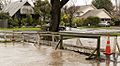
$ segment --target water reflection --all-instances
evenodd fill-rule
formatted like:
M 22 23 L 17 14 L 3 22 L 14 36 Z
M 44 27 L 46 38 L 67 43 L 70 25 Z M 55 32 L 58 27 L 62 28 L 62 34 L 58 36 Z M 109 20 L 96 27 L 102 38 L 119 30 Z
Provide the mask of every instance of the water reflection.
M 103 62 L 99 62 L 95 60 L 85 60 L 86 57 L 89 57 L 78 53 L 76 53 L 71 51 L 61 50 L 57 49 L 59 50 L 55 50 L 51 47 L 41 46 L 40 49 L 37 49 L 36 47 L 29 45 L 21 46 L 23 45 L 16 45 L 18 44 L 14 45 L 16 46 L 10 45 L 7 44 L 7 47 L 4 47 L 4 45 L 1 45 L 0 48 L 0 66 L 120 66 L 120 57 L 118 56 L 119 57 L 115 60 L 116 59 L 106 60 Z M 112 60 L 114 61 L 111 61 Z
M 51 61 L 50 65 L 55 66 L 63 66 L 62 53 L 62 51 L 56 50 L 58 51 L 53 51 L 51 54 Z

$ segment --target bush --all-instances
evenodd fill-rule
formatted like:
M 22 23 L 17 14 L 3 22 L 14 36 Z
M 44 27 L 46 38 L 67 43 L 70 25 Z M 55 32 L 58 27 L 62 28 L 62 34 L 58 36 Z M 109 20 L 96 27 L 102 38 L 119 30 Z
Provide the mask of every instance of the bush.
M 2 13 L 1 11 L 0 15 L 0 19 L 9 19 L 10 18 L 9 13 Z
M 88 17 L 88 18 L 84 20 L 84 25 L 87 26 L 88 26 L 89 23 L 90 25 L 91 26 L 97 26 L 98 24 L 99 22 L 100 24 L 100 18 L 96 17 Z
M 74 18 L 73 21 L 72 25 L 73 25 L 77 27 L 79 27 L 83 25 L 84 21 L 84 19 L 76 18 Z
M 33 21 L 32 17 L 33 16 L 28 14 L 26 19 L 27 19 L 28 26 L 31 26 Z
M 118 26 L 120 26 L 120 17 L 119 17 L 115 16 L 117 17 L 112 18 L 112 21 L 113 25 Z
M 18 27 L 19 23 L 18 25 L 19 21 L 16 17 L 12 18 L 11 18 L 8 20 L 9 28 Z

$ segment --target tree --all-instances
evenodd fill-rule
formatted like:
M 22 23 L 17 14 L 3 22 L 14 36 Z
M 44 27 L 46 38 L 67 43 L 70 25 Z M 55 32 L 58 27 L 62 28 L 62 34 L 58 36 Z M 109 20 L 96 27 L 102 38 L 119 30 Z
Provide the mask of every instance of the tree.
M 71 7 L 65 6 L 63 9 L 65 14 L 68 15 L 68 19 L 70 24 L 69 25 L 71 28 L 72 26 L 73 18 L 75 13 L 78 9 L 79 8 L 75 6 L 76 0 L 71 0 L 71 3 L 70 1 L 68 5 Z
M 0 19 L 9 19 L 10 18 L 9 13 L 5 13 L 1 12 L 0 15 Z
M 11 3 L 12 0 L 0 0 L 0 8 L 2 8 L 10 3 Z
M 22 18 L 21 23 L 23 24 L 21 25 L 29 26 L 33 26 L 34 25 L 32 15 L 28 14 L 27 13 L 26 18 Z
M 61 8 L 70 0 L 51 0 L 51 18 L 50 27 L 50 31 L 54 32 L 58 32 L 59 30 L 58 31 L 59 28 L 60 20 Z
M 40 15 L 41 19 L 40 21 L 41 21 L 45 22 L 47 18 L 47 20 L 48 20 L 50 16 L 50 12 L 51 8 L 50 7 L 50 2 L 49 4 L 48 0 L 43 0 L 45 1 L 41 0 L 36 0 L 35 3 L 35 8 L 34 8 L 36 13 Z
M 112 3 L 111 0 L 93 0 L 92 4 L 97 8 L 99 9 L 103 8 L 109 12 L 110 14 L 112 12 L 114 8 Z
M 90 25 L 91 26 L 97 26 L 98 24 L 99 22 L 100 24 L 100 18 L 98 17 L 93 17 L 91 16 L 87 18 L 84 20 L 84 25 L 87 26 L 88 26 L 89 23 Z

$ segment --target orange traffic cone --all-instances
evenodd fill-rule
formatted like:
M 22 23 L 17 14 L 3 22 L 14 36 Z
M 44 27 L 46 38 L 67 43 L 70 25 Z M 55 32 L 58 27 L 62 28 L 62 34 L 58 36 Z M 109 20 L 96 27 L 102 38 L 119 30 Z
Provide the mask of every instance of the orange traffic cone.
M 111 51 L 110 44 L 110 36 L 108 36 L 108 38 L 106 46 L 105 53 L 103 54 L 107 55 L 111 55 Z

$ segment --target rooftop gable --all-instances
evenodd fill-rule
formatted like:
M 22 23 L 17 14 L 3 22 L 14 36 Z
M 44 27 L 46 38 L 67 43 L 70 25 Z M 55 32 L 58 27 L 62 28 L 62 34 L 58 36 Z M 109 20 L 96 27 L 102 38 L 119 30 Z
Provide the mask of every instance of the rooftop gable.
M 86 12 L 90 10 L 93 10 L 98 9 L 92 5 L 85 5 L 83 6 L 77 6 L 75 7 L 79 8 L 77 12 L 78 13 L 79 11 L 80 15 L 81 16 L 86 13 Z
M 96 9 L 94 10 L 90 10 L 87 12 L 82 16 L 80 17 L 82 18 L 86 18 L 91 16 L 95 17 L 104 18 L 111 19 L 111 15 L 104 9 Z
M 13 16 L 21 7 L 22 9 L 22 6 L 26 3 L 30 3 L 26 1 L 21 2 L 19 1 L 15 1 L 17 2 L 13 2 L 9 4 L 2 9 L 3 12 L 8 12 L 10 16 Z

